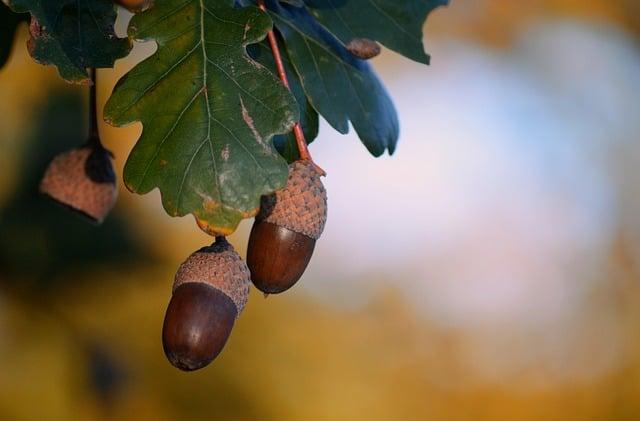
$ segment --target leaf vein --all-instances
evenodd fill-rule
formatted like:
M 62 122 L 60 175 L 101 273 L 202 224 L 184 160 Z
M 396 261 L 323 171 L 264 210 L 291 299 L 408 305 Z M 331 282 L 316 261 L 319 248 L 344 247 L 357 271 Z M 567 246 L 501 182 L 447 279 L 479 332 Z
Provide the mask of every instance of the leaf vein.
M 153 156 L 147 163 L 142 175 L 140 182 L 138 183 L 138 187 L 142 185 L 145 180 L 151 165 L 155 160 L 159 154 L 163 146 L 166 141 L 173 133 L 184 115 L 194 102 L 200 93 L 198 90 L 194 96 L 187 104 L 183 109 L 178 116 L 176 120 L 170 129 L 157 146 Z

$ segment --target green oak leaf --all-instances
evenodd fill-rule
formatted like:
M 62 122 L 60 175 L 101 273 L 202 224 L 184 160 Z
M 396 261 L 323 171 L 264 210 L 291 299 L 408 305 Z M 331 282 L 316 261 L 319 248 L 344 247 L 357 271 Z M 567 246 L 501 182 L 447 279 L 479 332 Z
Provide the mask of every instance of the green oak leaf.
M 396 110 L 386 90 L 367 62 L 356 58 L 304 8 L 299 8 L 269 0 L 266 3 L 277 29 L 285 40 L 286 50 L 311 104 L 335 129 L 342 133 L 348 133 L 350 121 L 363 143 L 374 156 L 381 156 L 387 149 L 391 155 L 395 149 L 399 135 L 399 124 Z
M 311 143 L 318 135 L 319 127 L 319 118 L 317 113 L 308 101 L 300 80 L 297 75 L 290 61 L 286 52 L 281 48 L 281 54 L 283 63 L 291 90 L 295 97 L 300 111 L 300 121 L 305 137 L 307 144 Z M 300 158 L 295 137 L 292 132 L 285 135 L 278 135 L 274 136 L 274 144 L 281 155 L 290 163 Z M 272 52 L 267 40 L 251 46 L 248 49 L 250 56 L 269 69 L 275 74 L 277 72 Z M 279 36 L 279 45 L 283 45 L 282 40 Z
M 115 4 L 110 0 L 8 0 L 8 5 L 15 11 L 21 13 L 28 12 L 32 15 L 30 27 L 31 38 L 28 43 L 29 52 L 36 61 L 42 64 L 51 64 L 56 66 L 61 76 L 68 81 L 78 83 L 91 83 L 86 68 L 93 67 L 99 68 L 112 67 L 116 59 L 126 56 L 132 47 L 128 38 L 118 38 L 115 33 L 113 27 L 117 14 Z
M 194 215 L 200 227 L 211 235 L 228 234 L 234 231 L 240 221 L 257 213 L 262 196 L 285 186 L 288 174 L 287 165 L 271 143 L 271 136 L 288 132 L 299 118 L 295 99 L 271 72 L 248 56 L 246 46 L 262 41 L 273 25 L 269 16 L 255 7 L 234 10 L 232 1 L 212 0 L 166 0 L 156 2 L 154 7 L 135 16 L 129 26 L 130 37 L 140 40 L 154 40 L 158 45 L 157 52 L 139 64 L 119 81 L 105 108 L 105 119 L 118 127 L 139 120 L 143 125 L 143 133 L 129 156 L 124 172 L 125 183 L 131 191 L 144 194 L 157 187 L 161 190 L 163 207 L 172 216 Z
M 20 23 L 25 20 L 25 15 L 16 14 L 9 9 L 4 3 L 0 2 L 0 68 L 2 68 L 9 58 L 14 41 L 15 33 Z
M 448 0 L 304 0 L 314 17 L 346 45 L 354 38 L 366 38 L 381 42 L 385 46 L 413 60 L 427 64 L 429 63 L 429 56 L 424 52 L 422 27 L 427 17 L 435 8 L 448 4 Z

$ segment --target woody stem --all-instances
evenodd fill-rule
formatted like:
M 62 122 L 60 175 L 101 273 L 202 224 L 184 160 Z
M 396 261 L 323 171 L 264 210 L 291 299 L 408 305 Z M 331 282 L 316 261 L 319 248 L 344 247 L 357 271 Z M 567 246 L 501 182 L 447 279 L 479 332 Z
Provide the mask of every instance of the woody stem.
M 90 68 L 90 74 L 91 82 L 89 96 L 89 138 L 87 143 L 93 146 L 101 146 L 99 134 L 97 112 L 97 106 L 96 83 L 97 83 L 96 70 L 95 68 Z
M 286 88 L 290 91 L 291 90 L 280 52 L 277 39 L 273 29 L 268 32 L 267 38 L 273 55 L 278 76 Z M 295 137 L 298 150 L 301 160 L 308 160 L 312 163 L 323 173 L 325 172 L 314 163 L 309 152 L 301 124 L 298 121 L 293 128 L 293 132 Z M 257 0 L 257 3 L 260 9 L 266 12 L 267 9 L 263 0 Z

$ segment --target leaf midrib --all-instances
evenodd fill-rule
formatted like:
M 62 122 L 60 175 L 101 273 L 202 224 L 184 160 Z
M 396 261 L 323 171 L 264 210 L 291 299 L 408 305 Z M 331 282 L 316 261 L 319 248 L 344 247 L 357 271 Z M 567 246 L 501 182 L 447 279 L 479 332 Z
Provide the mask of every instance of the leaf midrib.
M 216 15 L 204 5 L 204 0 L 199 0 L 200 8 L 200 39 L 199 43 L 202 47 L 203 63 L 202 69 L 203 75 L 203 86 L 196 96 L 203 92 L 206 105 L 208 118 L 207 123 L 207 135 L 192 156 L 182 178 L 176 201 L 176 209 L 180 209 L 182 194 L 186 180 L 196 156 L 200 151 L 205 143 L 208 142 L 212 164 L 213 178 L 216 184 L 217 202 L 224 207 L 224 203 L 220 186 L 219 175 L 214 151 L 213 142 L 211 138 L 211 124 L 212 120 L 225 129 L 261 170 L 270 184 L 273 184 L 270 174 L 260 163 L 253 154 L 240 139 L 236 136 L 234 132 L 212 115 L 208 94 L 208 72 L 207 65 L 210 64 L 214 66 L 221 72 L 240 89 L 266 108 L 272 112 L 276 112 L 262 101 L 243 88 L 237 81 L 216 63 L 209 59 L 206 49 L 206 43 L 204 17 L 205 12 L 217 20 L 222 22 L 235 24 L 237 26 L 242 26 L 235 22 L 225 20 Z
M 204 32 L 204 11 L 207 10 L 204 4 L 204 0 L 199 0 L 200 6 L 200 43 L 202 48 L 203 60 L 203 87 L 204 97 L 206 104 L 208 118 L 207 123 L 207 135 L 204 141 L 209 143 L 209 147 L 213 168 L 213 177 L 215 181 L 218 203 L 222 204 L 222 195 L 220 187 L 219 174 L 217 168 L 217 164 L 213 148 L 211 137 L 211 123 L 212 117 L 208 95 L 208 77 L 207 64 L 209 61 L 206 50 L 206 46 Z M 179 190 L 177 206 L 180 209 L 180 200 L 184 183 L 193 161 L 202 146 L 197 149 L 187 167 Z

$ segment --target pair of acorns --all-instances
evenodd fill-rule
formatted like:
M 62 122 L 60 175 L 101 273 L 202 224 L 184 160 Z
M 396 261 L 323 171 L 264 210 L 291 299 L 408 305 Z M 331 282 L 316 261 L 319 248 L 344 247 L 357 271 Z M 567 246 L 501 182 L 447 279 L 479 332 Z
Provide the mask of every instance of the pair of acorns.
M 174 280 L 172 296 L 166 311 L 162 333 L 163 348 L 169 361 L 180 370 L 191 371 L 207 366 L 221 351 L 225 345 L 235 322 L 247 302 L 251 281 L 264 294 L 278 294 L 290 288 L 300 279 L 310 260 L 317 240 L 323 231 L 327 213 L 326 191 L 320 179 L 322 172 L 310 160 L 299 160 L 290 165 L 287 183 L 284 188 L 262 198 L 260 211 L 256 218 L 250 235 L 246 264 L 224 237 L 216 237 L 215 243 L 194 253 L 179 267 Z M 51 162 L 40 185 L 41 191 L 57 201 L 99 223 L 105 218 L 115 202 L 117 191 L 110 153 L 97 141 L 60 155 Z
M 210 363 L 222 350 L 239 315 L 247 302 L 251 281 L 264 294 L 276 294 L 288 290 L 300 279 L 310 260 L 316 243 L 324 228 L 327 212 L 326 191 L 320 179 L 322 173 L 310 160 L 300 160 L 290 165 L 288 181 L 284 188 L 262 198 L 260 213 L 256 217 L 250 236 L 246 264 L 224 237 L 216 237 L 215 243 L 192 254 L 178 269 L 173 286 L 173 294 L 166 312 L 162 333 L 164 351 L 170 362 L 178 368 L 187 371 L 199 369 Z

